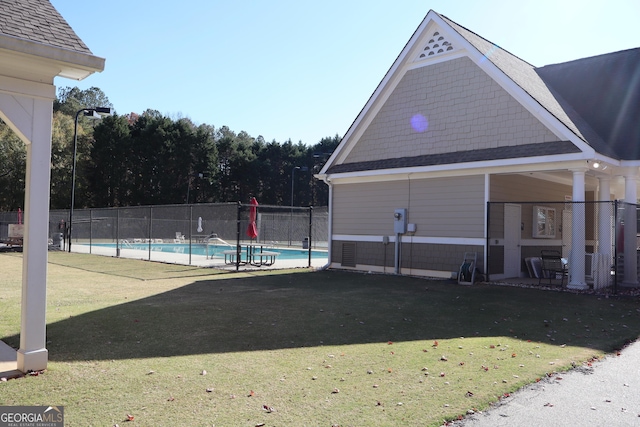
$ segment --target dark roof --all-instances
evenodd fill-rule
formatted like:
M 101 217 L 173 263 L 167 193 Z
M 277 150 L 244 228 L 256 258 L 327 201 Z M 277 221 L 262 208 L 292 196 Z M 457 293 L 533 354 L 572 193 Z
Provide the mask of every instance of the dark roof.
M 325 173 L 341 173 L 374 170 L 443 165 L 514 158 L 524 158 L 580 152 L 579 148 L 569 141 L 555 141 L 557 142 L 536 143 L 524 145 L 465 151 L 408 157 L 393 158 L 371 161 L 338 164 L 330 167 Z
M 86 46 L 69 25 L 48 0 L 0 0 L 0 34 L 34 42 L 40 43 L 81 53 L 91 54 L 90 49 Z
M 615 157 L 627 160 L 640 160 L 640 48 L 636 48 L 563 63 L 545 66 L 536 69 L 537 74 L 550 86 L 583 118 L 605 143 L 607 147 L 593 146 L 598 151 L 610 150 Z

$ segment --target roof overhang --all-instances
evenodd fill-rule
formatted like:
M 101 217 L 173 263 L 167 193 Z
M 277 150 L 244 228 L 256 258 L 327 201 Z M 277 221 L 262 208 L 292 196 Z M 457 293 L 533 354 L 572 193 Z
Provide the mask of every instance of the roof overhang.
M 52 83 L 54 78 L 58 76 L 76 80 L 81 80 L 96 72 L 104 71 L 105 59 L 92 55 L 9 36 L 0 34 L 0 74 L 21 79 L 46 83 Z

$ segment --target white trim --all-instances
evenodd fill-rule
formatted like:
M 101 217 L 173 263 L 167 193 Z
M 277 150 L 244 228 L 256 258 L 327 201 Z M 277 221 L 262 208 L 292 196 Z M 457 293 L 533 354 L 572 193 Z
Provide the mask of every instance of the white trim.
M 105 63 L 105 59 L 95 56 L 89 52 L 87 53 L 75 51 L 32 41 L 21 39 L 17 37 L 0 34 L 0 53 L 8 53 L 13 55 L 26 57 L 40 61 L 45 64 L 50 65 L 55 64 L 58 68 L 56 75 L 72 79 L 81 80 L 95 72 L 100 72 L 104 70 Z
M 456 271 L 429 270 L 425 269 L 407 268 L 400 268 L 400 275 L 428 277 L 446 279 L 454 279 L 458 276 Z M 362 271 L 381 274 L 393 274 L 393 267 L 387 267 L 376 265 L 358 264 L 354 267 L 349 267 L 341 265 L 339 262 L 332 262 L 329 266 L 329 268 L 337 270 L 354 271 Z
M 576 154 L 554 156 L 553 159 L 558 161 L 550 161 L 550 156 L 542 156 L 527 158 L 515 158 L 511 164 L 500 164 L 498 160 L 493 161 L 475 162 L 430 166 L 425 166 L 391 169 L 372 170 L 340 173 L 331 174 L 330 178 L 333 183 L 337 184 L 367 182 L 406 180 L 409 173 L 415 179 L 450 177 L 491 174 L 524 173 L 543 171 L 565 171 L 570 168 L 583 167 L 586 157 L 581 152 Z
M 40 98 L 50 100 L 56 99 L 55 86 L 51 84 L 35 82 L 6 76 L 0 76 L 0 93 L 36 98 Z
M 400 240 L 404 243 L 436 244 L 455 245 L 469 245 L 484 246 L 486 243 L 486 239 L 482 238 L 470 238 L 448 237 L 429 237 L 402 235 Z M 366 242 L 378 242 L 383 243 L 383 235 L 361 235 L 335 234 L 331 236 L 331 241 L 343 241 Z M 396 241 L 396 235 L 389 235 L 388 237 L 390 244 Z

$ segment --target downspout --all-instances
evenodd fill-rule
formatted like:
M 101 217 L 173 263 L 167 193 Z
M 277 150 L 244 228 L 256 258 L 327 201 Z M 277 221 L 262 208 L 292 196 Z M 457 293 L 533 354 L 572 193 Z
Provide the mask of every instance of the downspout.
M 400 275 L 400 269 L 401 247 L 401 235 L 400 233 L 396 233 L 395 238 L 395 243 L 394 264 L 394 274 L 398 275 L 399 273 Z

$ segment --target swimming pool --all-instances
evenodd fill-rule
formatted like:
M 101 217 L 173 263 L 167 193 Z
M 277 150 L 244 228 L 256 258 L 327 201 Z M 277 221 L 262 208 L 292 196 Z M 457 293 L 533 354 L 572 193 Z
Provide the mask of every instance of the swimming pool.
M 129 249 L 145 251 L 149 251 L 151 245 L 151 252 L 157 252 L 181 254 L 189 254 L 191 249 L 191 255 L 197 255 L 206 256 L 210 258 L 224 258 L 224 251 L 236 250 L 236 245 L 230 245 L 194 243 L 190 245 L 187 243 L 129 243 L 121 243 L 118 245 L 120 249 Z M 305 249 L 277 248 L 270 246 L 263 246 L 264 251 L 279 252 L 278 259 L 291 260 L 304 260 L 308 259 L 309 251 Z M 315 250 L 311 250 L 311 255 L 312 259 L 326 259 L 328 256 L 327 251 Z M 116 248 L 116 243 L 92 243 L 92 246 L 108 248 Z M 241 245 L 241 252 L 247 251 L 247 245 Z M 260 248 L 261 245 L 258 244 L 253 246 Z

